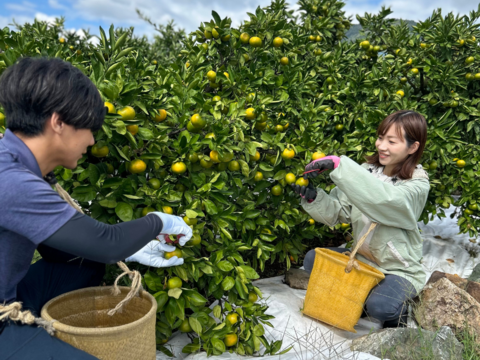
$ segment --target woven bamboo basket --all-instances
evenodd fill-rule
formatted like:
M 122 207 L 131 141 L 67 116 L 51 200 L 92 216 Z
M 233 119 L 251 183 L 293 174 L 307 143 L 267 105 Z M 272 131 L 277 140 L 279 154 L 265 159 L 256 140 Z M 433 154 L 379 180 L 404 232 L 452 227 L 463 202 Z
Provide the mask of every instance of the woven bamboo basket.
M 330 250 L 317 248 L 313 269 L 310 278 L 305 299 L 303 313 L 308 316 L 316 319 L 338 328 L 356 333 L 354 328 L 361 315 L 365 301 L 372 288 L 385 278 L 384 274 L 371 266 L 355 259 L 355 255 L 367 236 L 375 227 L 377 223 L 373 223 L 367 232 L 357 244 L 354 250 L 350 253 L 340 253 Z
M 123 300 L 131 290 L 129 287 L 117 287 L 121 292 L 117 295 L 112 295 L 112 287 L 90 287 L 63 294 L 47 302 L 42 309 L 41 316 L 44 320 L 54 321 L 55 336 L 77 348 L 103 360 L 154 360 L 156 356 L 156 347 L 155 328 L 157 303 L 154 297 L 144 290 L 140 291 L 138 296 L 133 297 L 121 310 L 112 315 L 106 314 Z

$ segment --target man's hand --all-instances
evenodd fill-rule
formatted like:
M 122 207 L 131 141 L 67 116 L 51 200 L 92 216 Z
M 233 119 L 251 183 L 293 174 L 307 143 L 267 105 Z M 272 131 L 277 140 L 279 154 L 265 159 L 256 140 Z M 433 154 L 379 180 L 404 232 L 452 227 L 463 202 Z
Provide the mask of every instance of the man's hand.
M 304 176 L 305 179 L 309 178 L 313 178 L 317 176 L 324 171 L 336 169 L 340 163 L 340 158 L 336 156 L 327 156 L 313 161 L 306 166 Z
M 177 247 L 171 245 L 163 244 L 159 241 L 153 240 L 146 245 L 141 249 L 126 259 L 127 262 L 137 262 L 144 265 L 149 266 L 160 268 L 161 267 L 168 267 L 182 265 L 185 259 L 174 256 L 167 260 L 163 257 L 165 252 L 170 252 L 174 251 Z
M 159 240 L 163 240 L 162 243 L 165 243 L 164 235 L 182 235 L 178 237 L 179 245 L 183 246 L 192 238 L 193 232 L 189 225 L 187 225 L 183 219 L 179 216 L 171 215 L 160 212 L 152 212 L 147 215 L 153 214 L 157 216 L 162 220 L 163 226 L 161 234 L 157 237 Z
M 307 186 L 302 186 L 294 184 L 291 185 L 294 191 L 303 198 L 309 202 L 313 202 L 315 199 L 317 194 L 316 190 L 310 182 Z

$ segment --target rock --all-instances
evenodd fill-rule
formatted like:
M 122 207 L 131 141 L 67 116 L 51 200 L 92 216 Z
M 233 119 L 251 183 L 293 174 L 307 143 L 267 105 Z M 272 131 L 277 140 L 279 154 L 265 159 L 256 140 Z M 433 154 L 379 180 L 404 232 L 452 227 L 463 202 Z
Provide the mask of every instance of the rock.
M 479 262 L 474 268 L 471 274 L 468 279 L 469 281 L 473 281 L 478 282 L 480 281 L 480 264 Z
M 480 303 L 480 283 L 475 282 L 464 279 L 455 274 L 455 275 L 445 273 L 437 271 L 435 271 L 431 276 L 427 283 L 427 285 L 435 283 L 440 279 L 445 278 L 461 289 L 464 290 L 472 296 L 476 301 Z
M 425 359 L 448 360 L 462 360 L 463 345 L 456 338 L 450 327 L 442 327 L 438 332 L 409 328 L 394 328 L 384 329 L 379 331 L 353 340 L 350 348 L 353 351 L 365 352 L 382 359 L 387 358 L 398 360 Z
M 305 270 L 291 268 L 286 274 L 285 277 L 285 283 L 292 288 L 297 289 L 301 289 L 305 290 L 307 289 L 310 276 Z
M 476 335 L 477 342 L 480 342 L 480 304 L 469 294 L 455 285 L 445 277 L 434 283 L 426 285 L 419 298 L 415 312 L 415 317 L 420 326 L 425 329 L 434 331 L 443 326 L 447 326 L 453 329 L 455 334 L 459 335 L 467 328 Z

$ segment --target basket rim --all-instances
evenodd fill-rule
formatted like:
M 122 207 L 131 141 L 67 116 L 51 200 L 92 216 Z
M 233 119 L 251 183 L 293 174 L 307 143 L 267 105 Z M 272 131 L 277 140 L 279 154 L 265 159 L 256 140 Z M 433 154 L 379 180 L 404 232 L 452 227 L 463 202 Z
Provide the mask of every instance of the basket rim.
M 60 295 L 48 301 L 42 308 L 41 313 L 41 317 L 48 321 L 56 320 L 53 324 L 54 329 L 62 332 L 77 335 L 86 335 L 105 334 L 114 335 L 120 333 L 122 333 L 131 328 L 135 328 L 143 323 L 150 321 L 151 316 L 157 312 L 157 301 L 151 294 L 144 290 L 141 291 L 142 296 L 149 300 L 152 305 L 151 309 L 143 316 L 139 319 L 130 323 L 124 325 L 101 328 L 81 327 L 72 326 L 64 324 L 57 320 L 51 317 L 48 311 L 49 306 L 67 296 L 77 293 L 98 291 L 99 287 L 103 292 L 108 290 L 110 293 L 114 286 L 108 286 L 102 287 L 99 286 L 95 287 L 88 287 L 68 292 Z M 129 292 L 131 288 L 123 286 L 118 286 L 122 293 L 125 292 Z
M 347 263 L 340 260 L 342 256 L 348 261 L 349 257 L 345 254 L 339 253 L 329 249 L 323 248 L 315 248 L 315 252 L 326 257 L 330 260 L 345 267 Z M 380 271 L 372 266 L 361 261 L 357 260 L 358 264 L 359 262 L 362 269 L 358 270 L 353 267 L 352 272 L 357 272 L 367 274 L 375 278 L 380 279 L 385 279 L 385 274 Z

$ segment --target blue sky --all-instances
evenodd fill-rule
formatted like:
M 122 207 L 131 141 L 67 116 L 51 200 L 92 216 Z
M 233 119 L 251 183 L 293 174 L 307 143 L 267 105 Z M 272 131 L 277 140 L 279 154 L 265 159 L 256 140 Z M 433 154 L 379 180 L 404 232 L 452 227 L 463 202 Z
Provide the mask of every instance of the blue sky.
M 145 34 L 151 36 L 154 32 L 153 28 L 138 17 L 134 9 L 138 8 L 158 24 L 174 19 L 176 24 L 189 32 L 195 30 L 201 22 L 211 19 L 211 9 L 216 10 L 222 17 L 227 16 L 232 18 L 234 25 L 238 25 L 247 18 L 246 12 L 253 12 L 257 6 L 267 6 L 271 0 L 177 0 L 173 1 L 161 0 L 15 0 L 0 0 L 0 28 L 12 23 L 12 19 L 19 23 L 30 22 L 35 18 L 46 20 L 53 20 L 58 16 L 66 16 L 66 28 L 70 30 L 90 29 L 92 33 L 98 34 L 98 26 L 108 27 L 112 23 L 118 26 L 134 26 L 137 35 Z M 415 20 L 422 20 L 430 15 L 435 8 L 442 8 L 443 14 L 452 11 L 456 13 L 465 14 L 477 7 L 475 0 L 414 0 L 346 0 L 345 10 L 348 15 L 363 14 L 367 12 L 377 12 L 383 5 L 391 7 L 394 12 L 393 17 Z M 291 8 L 297 8 L 296 1 L 290 1 Z

